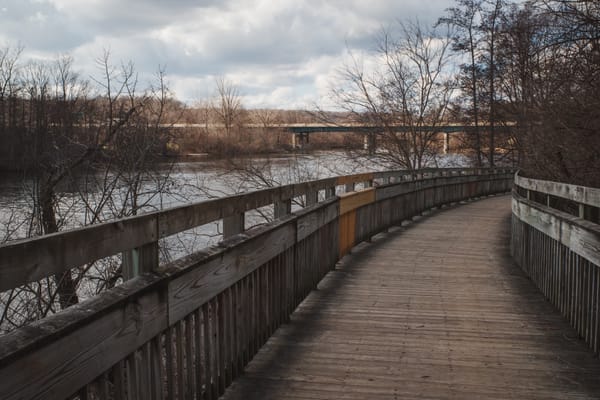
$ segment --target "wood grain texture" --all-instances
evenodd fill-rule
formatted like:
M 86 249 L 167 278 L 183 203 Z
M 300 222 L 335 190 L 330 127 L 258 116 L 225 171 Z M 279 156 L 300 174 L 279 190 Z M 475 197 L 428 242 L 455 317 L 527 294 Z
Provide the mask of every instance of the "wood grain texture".
M 340 202 L 339 211 L 340 215 L 342 215 L 365 205 L 375 202 L 375 194 L 376 192 L 374 188 L 369 188 L 356 192 L 346 193 L 340 195 Z
M 515 173 L 515 184 L 525 189 L 535 191 L 570 200 L 591 206 L 600 207 L 600 188 L 594 188 L 543 180 L 526 178 Z
M 23 355 L 8 363 L 9 357 L 3 357 L 0 366 L 0 392 L 2 400 L 17 399 L 43 399 L 66 398 L 98 376 L 98 371 L 107 371 L 126 355 L 138 349 L 167 326 L 166 313 L 167 304 L 163 301 L 165 297 L 158 291 L 149 291 L 136 294 L 130 298 L 124 306 L 103 310 L 103 314 L 92 315 L 80 328 L 57 338 L 48 337 L 51 343 L 31 343 L 32 347 L 37 346 L 42 347 L 36 351 L 25 353 L 25 346 L 21 347 Z M 88 303 L 79 311 L 75 309 L 55 316 L 57 329 L 66 330 L 60 323 L 69 323 L 69 314 L 75 315 L 89 313 L 94 310 L 94 304 Z M 13 349 L 3 349 L 0 354 L 19 349 L 15 342 Z M 9 338 L 19 338 L 19 332 L 13 332 Z
M 186 265 L 185 273 L 168 283 L 169 324 L 173 324 L 180 319 L 192 312 L 202 304 L 220 292 L 230 287 L 260 266 L 283 252 L 288 248 L 294 245 L 296 228 L 293 221 L 262 234 L 248 239 L 242 243 L 223 252 L 213 259 L 207 262 L 203 261 L 197 265 Z
M 259 352 L 241 377 L 226 392 L 224 399 L 432 399 L 590 399 L 600 397 L 600 362 L 585 346 L 577 334 L 537 290 L 530 280 L 512 261 L 508 251 L 510 228 L 510 198 L 503 195 L 438 212 L 407 227 L 378 237 L 370 244 L 362 244 L 319 284 L 319 290 L 312 292 L 291 317 L 291 323 L 280 328 Z
M 144 245 L 158 240 L 156 215 L 149 214 L 144 216 L 134 217 L 73 230 L 5 244 L 0 247 L 0 292 L 65 271 L 92 261 Z
M 600 225 L 581 219 L 560 211 L 527 200 L 515 193 L 513 196 L 512 206 L 513 214 L 522 221 L 542 232 L 546 235 L 566 246 L 572 251 L 592 262 L 596 265 L 600 266 Z

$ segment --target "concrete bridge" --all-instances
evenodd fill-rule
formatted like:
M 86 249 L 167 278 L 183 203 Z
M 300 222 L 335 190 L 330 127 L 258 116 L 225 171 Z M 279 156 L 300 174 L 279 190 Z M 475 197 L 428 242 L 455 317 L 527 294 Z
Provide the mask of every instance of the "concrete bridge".
M 506 169 L 447 169 L 415 171 L 389 171 L 338 177 L 286 186 L 185 206 L 0 247 L 0 287 L 2 291 L 120 252 L 129 254 L 128 282 L 33 325 L 0 337 L 0 394 L 2 399 L 298 399 L 383 399 L 446 398 L 451 399 L 600 398 L 600 361 L 597 356 L 600 343 L 600 261 L 599 190 L 523 178 Z M 225 236 L 219 245 L 167 265 L 158 265 L 157 251 L 159 239 L 216 220 L 222 221 Z M 276 219 L 264 225 L 245 230 L 245 213 L 271 204 Z M 291 203 L 297 199 L 303 207 L 292 212 Z
M 363 137 L 363 148 L 371 153 L 375 151 L 377 147 L 377 137 L 384 132 L 391 130 L 397 132 L 408 132 L 416 128 L 403 125 L 399 125 L 388 127 L 351 124 L 349 125 L 329 125 L 307 124 L 292 124 L 288 125 L 281 125 L 281 127 L 292 133 L 292 148 L 303 148 L 310 143 L 310 134 L 319 133 L 348 133 L 361 134 Z M 452 125 L 424 126 L 418 128 L 419 131 L 441 134 L 443 138 L 443 151 L 445 155 L 451 150 L 450 141 L 451 134 L 463 133 L 464 134 L 473 134 L 475 131 L 475 127 L 470 125 Z M 513 126 L 498 126 L 494 128 L 497 132 L 510 132 Z M 478 129 L 483 133 L 489 128 L 481 125 Z

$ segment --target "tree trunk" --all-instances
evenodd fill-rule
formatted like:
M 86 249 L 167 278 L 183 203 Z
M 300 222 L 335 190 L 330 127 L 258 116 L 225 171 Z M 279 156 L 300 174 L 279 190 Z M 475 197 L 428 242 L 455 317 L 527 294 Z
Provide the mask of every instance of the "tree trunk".
M 45 234 L 58 232 L 58 226 L 54 207 L 56 198 L 52 185 L 48 185 L 47 181 L 43 181 L 40 196 L 40 203 L 43 229 Z M 57 286 L 57 293 L 61 309 L 65 309 L 68 307 L 78 303 L 78 297 L 76 291 L 77 287 L 76 283 L 71 274 L 70 269 L 68 271 L 54 275 L 54 279 Z

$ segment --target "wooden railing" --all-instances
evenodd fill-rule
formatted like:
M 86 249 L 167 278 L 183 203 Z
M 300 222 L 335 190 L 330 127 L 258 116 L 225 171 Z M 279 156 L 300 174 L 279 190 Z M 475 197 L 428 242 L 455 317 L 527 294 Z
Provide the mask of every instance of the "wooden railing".
M 593 350 L 597 354 L 600 344 L 600 228 L 598 214 L 600 203 L 600 189 L 525 178 L 517 174 L 514 179 L 511 253 L 516 261 L 543 293 L 550 302 L 556 306 Z
M 218 398 L 278 326 L 285 322 L 300 302 L 353 246 L 377 233 L 433 207 L 510 190 L 513 170 L 448 169 L 444 170 L 422 170 L 412 175 L 400 170 L 339 177 L 285 186 L 184 206 L 90 227 L 10 244 L 0 247 L 0 284 L 3 291 L 123 251 L 132 260 L 131 279 L 119 286 L 52 316 L 0 337 L 0 398 L 5 399 L 97 399 L 159 399 Z M 158 266 L 157 248 L 159 239 L 216 220 L 223 220 L 224 237 L 221 243 L 167 265 Z M 244 231 L 245 212 L 268 205 L 273 207 L 276 218 L 273 222 Z M 308 206 L 292 213 L 291 200 L 302 196 Z

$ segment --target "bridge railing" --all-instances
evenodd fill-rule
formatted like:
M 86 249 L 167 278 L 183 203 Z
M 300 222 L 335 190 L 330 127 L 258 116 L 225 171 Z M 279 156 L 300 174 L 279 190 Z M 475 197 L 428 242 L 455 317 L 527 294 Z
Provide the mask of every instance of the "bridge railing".
M 554 306 L 556 306 L 593 350 L 598 353 L 600 342 L 600 228 L 598 215 L 600 204 L 600 189 L 526 178 L 516 174 L 514 178 L 511 253 L 516 261 Z
M 300 302 L 353 246 L 377 233 L 434 207 L 475 197 L 508 191 L 512 184 L 512 171 L 507 169 L 431 169 L 410 174 L 405 171 L 388 171 L 337 177 L 285 186 L 179 207 L 104 224 L 13 243 L 0 247 L 0 282 L 4 290 L 68 270 L 99 258 L 123 252 L 130 258 L 130 279 L 123 284 L 61 312 L 0 337 L 0 391 L 3 399 L 39 399 L 58 398 L 157 399 L 218 398 L 278 326 L 285 322 Z M 218 220 L 223 222 L 223 239 L 220 243 L 166 265 L 158 265 L 157 249 L 160 238 Z M 246 231 L 243 217 L 247 212 L 265 206 L 272 206 L 276 220 Z M 291 212 L 291 201 L 302 196 L 307 207 Z

